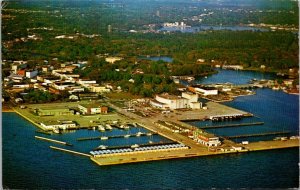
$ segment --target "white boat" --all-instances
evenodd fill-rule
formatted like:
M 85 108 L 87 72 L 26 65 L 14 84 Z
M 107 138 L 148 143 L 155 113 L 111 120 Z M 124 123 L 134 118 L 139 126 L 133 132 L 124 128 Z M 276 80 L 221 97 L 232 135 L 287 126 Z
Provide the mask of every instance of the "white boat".
M 103 132 L 104 130 L 105 132 L 105 129 L 102 125 L 98 125 L 98 130 Z
M 120 129 L 124 129 L 124 125 L 120 125 L 119 127 Z
M 139 132 L 135 135 L 138 137 L 142 135 L 144 133 L 140 132 Z
M 124 127 L 125 130 L 128 130 L 129 128 L 128 124 L 127 126 L 126 124 Z
M 107 124 L 105 125 L 107 130 L 112 130 L 113 128 L 112 129 L 111 125 Z
M 135 144 L 130 147 L 132 148 L 138 148 L 140 146 L 137 144 Z
M 132 135 L 128 134 L 123 136 L 125 137 L 123 138 L 128 138 Z
M 103 140 L 107 140 L 109 138 L 105 136 L 104 136 L 99 139 Z
M 145 135 L 149 136 L 152 136 L 152 133 L 148 133 Z
M 107 148 L 107 146 L 103 145 L 101 145 L 96 148 L 103 150 Z

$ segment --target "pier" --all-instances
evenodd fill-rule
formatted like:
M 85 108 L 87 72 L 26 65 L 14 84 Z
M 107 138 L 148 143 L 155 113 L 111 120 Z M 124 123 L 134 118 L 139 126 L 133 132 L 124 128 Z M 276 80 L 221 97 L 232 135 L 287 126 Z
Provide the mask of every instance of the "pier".
M 43 140 L 56 143 L 65 145 L 69 146 L 73 146 L 73 145 L 66 142 L 56 140 L 43 137 L 37 136 L 35 136 L 36 139 Z
M 78 138 L 77 141 L 95 140 L 101 139 L 99 140 L 105 140 L 113 138 L 127 138 L 132 137 L 147 136 L 157 135 L 157 133 L 138 133 L 136 134 L 132 134 L 122 135 L 106 136 L 90 137 L 86 137 Z
M 245 123 L 235 124 L 219 125 L 215 126 L 211 126 L 199 127 L 202 129 L 209 129 L 220 128 L 235 127 L 247 126 L 256 125 L 262 125 L 265 123 L 263 122 L 255 122 L 251 123 Z
M 265 133 L 251 134 L 239 135 L 233 136 L 229 136 L 223 138 L 227 139 L 241 138 L 254 137 L 266 136 L 277 135 L 287 135 L 291 133 L 287 131 L 282 131 L 284 132 L 273 132 Z

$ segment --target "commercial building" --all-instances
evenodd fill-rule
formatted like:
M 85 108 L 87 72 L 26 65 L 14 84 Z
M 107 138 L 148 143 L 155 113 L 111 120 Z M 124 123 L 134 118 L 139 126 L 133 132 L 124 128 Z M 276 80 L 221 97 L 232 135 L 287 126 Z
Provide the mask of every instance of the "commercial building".
M 196 130 L 194 131 L 193 132 L 193 139 L 198 142 L 206 146 L 210 147 L 214 146 L 215 147 L 221 145 L 221 140 L 220 142 L 219 137 L 214 136 L 213 134 L 209 134 L 204 132 L 200 130 Z

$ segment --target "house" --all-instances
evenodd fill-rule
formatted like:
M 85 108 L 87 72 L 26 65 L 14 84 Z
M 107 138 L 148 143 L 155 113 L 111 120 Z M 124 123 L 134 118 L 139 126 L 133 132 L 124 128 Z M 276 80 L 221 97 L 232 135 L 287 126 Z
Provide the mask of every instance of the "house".
M 94 105 L 88 104 L 79 104 L 78 107 L 81 113 L 85 115 L 91 115 L 103 113 L 108 113 L 108 107 L 106 106 L 98 105 L 92 104 Z
M 28 78 L 33 78 L 37 76 L 38 75 L 38 71 L 36 70 L 28 70 L 27 72 L 26 70 L 25 76 Z
M 91 92 L 102 93 L 110 92 L 111 90 L 110 89 L 105 87 L 106 86 L 100 86 L 97 84 L 91 84 L 89 87 L 89 89 Z

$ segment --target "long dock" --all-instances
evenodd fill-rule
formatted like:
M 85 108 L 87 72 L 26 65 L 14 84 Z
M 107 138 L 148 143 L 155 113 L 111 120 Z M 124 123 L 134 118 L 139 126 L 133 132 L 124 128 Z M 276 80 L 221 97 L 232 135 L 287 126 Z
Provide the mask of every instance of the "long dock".
M 279 135 L 286 135 L 291 133 L 287 131 L 283 131 L 285 132 L 274 132 L 266 133 L 250 134 L 240 135 L 232 136 L 228 136 L 223 138 L 227 139 L 225 138 L 229 139 L 240 138 L 255 137 L 264 136 Z
M 127 135 L 122 135 L 106 136 L 91 137 L 87 137 L 77 138 L 77 141 L 95 140 L 101 139 L 99 140 L 105 140 L 113 138 L 121 138 L 138 137 L 137 134 L 129 134 Z M 144 133 L 140 134 L 140 136 L 148 136 L 157 135 L 157 133 Z
M 245 123 L 235 124 L 219 125 L 213 126 L 209 126 L 199 127 L 202 129 L 210 129 L 219 128 L 234 127 L 246 126 L 257 125 L 262 125 L 265 123 L 263 122 L 255 122 L 251 123 Z
M 51 149 L 57 150 L 70 153 L 82 156 L 90 157 L 90 155 L 88 154 L 83 153 L 75 151 L 70 150 L 57 147 L 53 146 L 50 146 Z
M 43 137 L 37 136 L 35 136 L 36 139 L 43 140 L 56 143 L 65 145 L 69 146 L 73 146 L 73 145 L 66 142 L 56 140 Z

